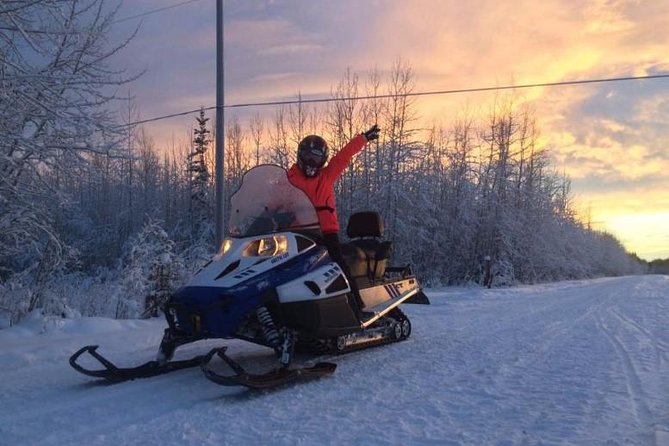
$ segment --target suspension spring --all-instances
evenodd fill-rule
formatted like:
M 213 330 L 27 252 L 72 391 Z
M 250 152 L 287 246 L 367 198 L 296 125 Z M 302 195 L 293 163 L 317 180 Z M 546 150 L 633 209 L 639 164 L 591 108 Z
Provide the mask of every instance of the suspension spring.
M 272 348 L 277 348 L 281 345 L 279 332 L 268 310 L 265 306 L 261 306 L 256 310 L 256 314 L 262 330 L 263 335 Z

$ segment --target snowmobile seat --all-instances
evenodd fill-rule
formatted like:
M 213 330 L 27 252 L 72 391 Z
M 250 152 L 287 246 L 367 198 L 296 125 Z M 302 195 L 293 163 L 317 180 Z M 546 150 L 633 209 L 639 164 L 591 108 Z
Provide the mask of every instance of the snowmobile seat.
M 386 268 L 388 259 L 392 253 L 392 242 L 382 240 L 384 227 L 382 218 L 377 212 L 365 211 L 351 215 L 347 227 L 347 235 L 351 239 L 349 243 L 342 244 L 342 254 L 349 267 L 352 277 L 358 281 L 366 279 L 372 282 L 383 278 Z

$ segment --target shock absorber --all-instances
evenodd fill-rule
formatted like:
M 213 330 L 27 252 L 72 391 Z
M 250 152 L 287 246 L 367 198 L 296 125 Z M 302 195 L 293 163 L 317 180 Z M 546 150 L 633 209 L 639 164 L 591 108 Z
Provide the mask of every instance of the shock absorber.
M 288 367 L 290 363 L 294 345 L 294 337 L 293 332 L 289 330 L 284 328 L 282 331 L 282 342 L 281 346 L 279 350 L 279 360 L 283 367 Z
M 279 332 L 276 326 L 273 321 L 271 316 L 268 310 L 265 306 L 260 306 L 256 311 L 257 318 L 261 326 L 262 331 L 263 335 L 269 344 L 275 349 L 279 347 L 281 343 L 280 338 Z

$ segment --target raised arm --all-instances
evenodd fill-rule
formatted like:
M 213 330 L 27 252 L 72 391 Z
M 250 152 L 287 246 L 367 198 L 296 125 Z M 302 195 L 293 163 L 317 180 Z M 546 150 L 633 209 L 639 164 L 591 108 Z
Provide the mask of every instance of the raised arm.
M 354 156 L 363 149 L 367 142 L 378 138 L 380 130 L 377 124 L 370 128 L 370 129 L 354 138 L 339 151 L 330 161 L 324 171 L 328 176 L 336 180 L 347 167 Z

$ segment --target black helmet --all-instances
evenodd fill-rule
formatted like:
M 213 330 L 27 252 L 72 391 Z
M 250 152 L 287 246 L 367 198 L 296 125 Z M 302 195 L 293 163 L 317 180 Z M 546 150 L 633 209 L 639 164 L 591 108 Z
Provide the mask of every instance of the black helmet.
M 316 175 L 317 171 L 324 166 L 328 158 L 329 149 L 327 143 L 322 137 L 315 135 L 311 135 L 302 139 L 298 146 L 297 163 L 301 170 L 309 177 Z

